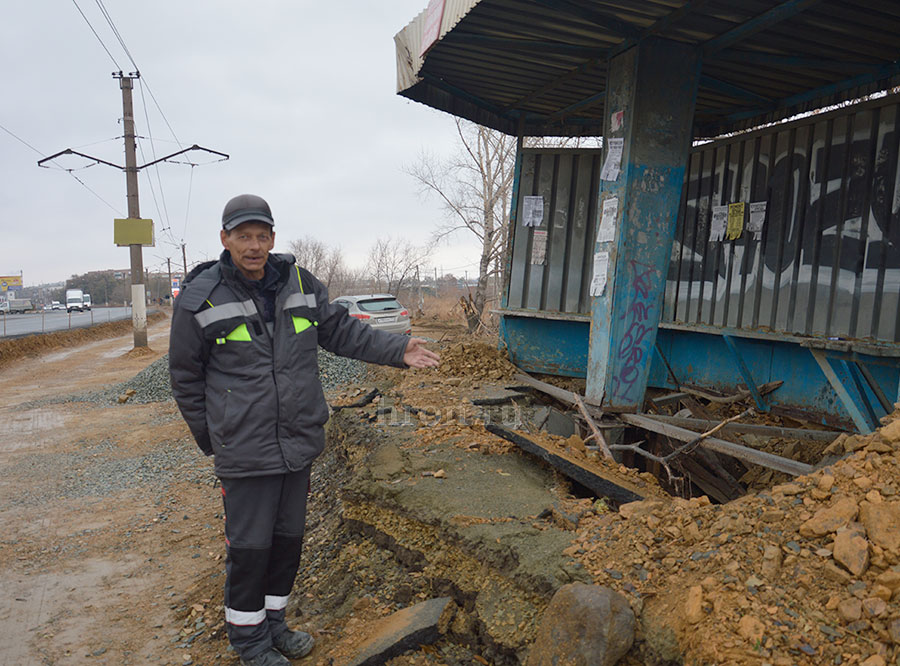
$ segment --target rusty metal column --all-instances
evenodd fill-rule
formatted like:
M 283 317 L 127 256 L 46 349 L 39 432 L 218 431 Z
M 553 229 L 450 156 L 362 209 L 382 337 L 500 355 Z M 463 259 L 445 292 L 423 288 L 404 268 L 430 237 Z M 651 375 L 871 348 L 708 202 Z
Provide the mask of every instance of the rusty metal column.
M 598 210 L 607 212 L 595 246 L 590 335 L 586 396 L 588 401 L 610 411 L 639 411 L 642 405 L 657 333 L 683 181 L 691 146 L 693 116 L 700 70 L 700 52 L 686 45 L 658 38 L 650 38 L 610 60 L 605 114 L 604 165 Z M 608 170 L 615 161 L 608 158 L 616 148 L 622 149 L 618 172 Z
M 120 76 L 120 84 L 123 100 L 123 117 L 126 164 L 126 178 L 128 217 L 135 220 L 140 218 L 138 187 L 138 175 L 132 96 L 133 76 Z M 131 268 L 133 336 L 134 347 L 148 347 L 148 342 L 145 287 L 143 274 L 142 249 L 141 244 L 131 244 L 130 248 Z

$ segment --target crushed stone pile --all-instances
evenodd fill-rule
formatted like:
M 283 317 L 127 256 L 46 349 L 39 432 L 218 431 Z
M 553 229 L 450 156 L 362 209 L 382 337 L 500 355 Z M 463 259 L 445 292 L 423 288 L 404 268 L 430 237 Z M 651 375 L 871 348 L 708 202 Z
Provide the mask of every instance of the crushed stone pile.
M 648 500 L 622 505 L 617 513 L 590 516 L 578 524 L 578 536 L 566 553 L 584 565 L 598 584 L 614 588 L 626 596 L 641 619 L 640 639 L 645 663 L 657 663 L 684 655 L 684 663 L 789 665 L 858 664 L 877 666 L 899 663 L 900 655 L 900 403 L 885 426 L 870 436 L 839 436 L 826 453 L 845 455 L 842 459 L 813 473 L 722 505 L 711 505 L 707 498 Z
M 172 399 L 171 380 L 169 372 L 169 355 L 165 354 L 132 377 L 124 382 L 96 391 L 85 392 L 28 403 L 29 406 L 39 406 L 45 404 L 64 402 L 84 402 L 102 404 L 120 404 L 124 403 L 141 404 L 166 401 Z M 325 391 L 360 381 L 367 372 L 366 364 L 356 360 L 338 356 L 320 348 L 318 352 L 318 361 L 320 372 L 320 380 Z

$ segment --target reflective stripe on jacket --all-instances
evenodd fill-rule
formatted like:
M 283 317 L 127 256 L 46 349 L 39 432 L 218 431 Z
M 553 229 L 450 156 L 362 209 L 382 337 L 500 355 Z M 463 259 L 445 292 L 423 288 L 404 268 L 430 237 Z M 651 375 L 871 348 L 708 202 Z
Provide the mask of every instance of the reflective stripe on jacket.
M 295 265 L 291 255 L 270 255 L 269 265 L 280 273 L 271 335 L 258 307 L 247 287 L 239 280 L 226 250 L 220 259 L 186 282 L 174 305 L 170 341 L 170 369 L 174 397 L 201 450 L 214 456 L 216 474 L 223 477 L 255 476 L 301 470 L 310 464 L 324 447 L 324 426 L 329 414 L 319 378 L 316 347 L 321 346 L 332 352 L 370 362 L 405 367 L 402 360 L 409 337 L 376 330 L 349 316 L 345 308 L 329 304 L 327 290 L 313 275 Z

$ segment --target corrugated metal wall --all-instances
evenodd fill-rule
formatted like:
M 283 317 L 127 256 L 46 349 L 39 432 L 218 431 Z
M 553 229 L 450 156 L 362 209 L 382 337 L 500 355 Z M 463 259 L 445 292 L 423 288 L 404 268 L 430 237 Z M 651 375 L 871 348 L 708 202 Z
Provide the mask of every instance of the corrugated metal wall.
M 567 313 L 590 313 L 589 287 L 597 216 L 597 196 L 602 155 L 597 149 L 577 150 L 528 149 L 523 151 L 518 193 L 518 223 L 514 230 L 507 308 Z M 542 196 L 543 214 L 541 224 L 535 228 L 523 224 L 524 197 Z M 540 258 L 535 246 L 535 231 L 546 232 L 546 247 L 544 263 L 532 263 Z
M 898 165 L 900 134 L 900 111 L 896 97 L 699 146 L 691 154 L 665 295 L 663 321 L 803 335 L 900 342 L 900 187 Z M 576 314 L 590 313 L 588 289 L 598 216 L 596 194 L 599 190 L 600 152 L 595 150 L 523 150 L 507 308 Z M 757 235 L 744 230 L 737 240 L 709 241 L 713 207 L 738 202 L 767 202 L 763 230 Z M 543 196 L 544 215 L 540 227 L 522 225 L 524 196 Z M 535 231 L 546 232 L 546 251 L 543 265 L 535 246 Z
M 897 102 L 864 106 L 697 147 L 691 157 L 666 291 L 664 320 L 806 335 L 900 341 L 900 237 L 898 171 L 898 106 Z M 736 241 L 709 241 L 712 207 L 735 202 L 767 202 L 766 220 L 759 238 L 745 230 Z

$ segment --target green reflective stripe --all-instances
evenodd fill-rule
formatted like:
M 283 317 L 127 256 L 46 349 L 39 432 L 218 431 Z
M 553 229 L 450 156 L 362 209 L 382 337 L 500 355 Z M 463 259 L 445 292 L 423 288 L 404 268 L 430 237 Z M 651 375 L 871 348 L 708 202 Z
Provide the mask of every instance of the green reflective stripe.
M 215 342 L 216 342 L 217 345 L 221 345 L 226 343 L 226 339 L 224 338 L 216 338 Z
M 292 316 L 295 333 L 300 333 L 308 328 L 313 324 L 308 319 L 301 317 Z
M 297 273 L 298 281 L 299 286 L 301 291 L 301 295 L 303 293 L 303 289 L 301 275 L 300 277 L 299 265 L 295 264 L 295 268 Z
M 252 340 L 246 324 L 241 324 L 229 333 L 224 340 L 248 342 Z

